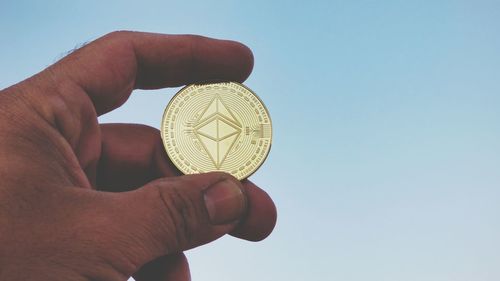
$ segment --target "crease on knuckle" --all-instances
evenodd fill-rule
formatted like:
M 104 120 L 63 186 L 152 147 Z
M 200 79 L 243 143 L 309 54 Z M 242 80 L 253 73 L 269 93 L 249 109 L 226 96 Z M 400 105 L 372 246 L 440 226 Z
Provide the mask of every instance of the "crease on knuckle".
M 204 43 L 203 42 L 204 38 L 200 36 L 195 35 L 191 35 L 189 36 L 188 45 L 188 64 L 187 62 L 188 68 L 188 73 L 192 74 L 193 80 L 199 80 L 201 75 L 200 70 L 200 58 L 199 60 L 200 45 Z
M 164 213 L 166 218 L 164 227 L 165 227 L 167 236 L 166 239 L 167 243 L 166 247 L 168 252 L 170 253 L 178 251 L 193 243 L 195 236 L 195 230 L 197 222 L 195 206 L 191 199 L 184 194 L 178 191 L 177 187 L 172 187 L 167 189 L 157 186 L 163 206 Z

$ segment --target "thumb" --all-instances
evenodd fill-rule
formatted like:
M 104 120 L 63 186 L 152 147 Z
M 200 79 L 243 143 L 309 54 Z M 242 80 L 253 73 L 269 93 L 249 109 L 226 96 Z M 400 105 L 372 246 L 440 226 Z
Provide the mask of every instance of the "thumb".
M 233 230 L 246 213 L 247 201 L 243 187 L 239 181 L 232 176 L 222 173 L 201 174 L 159 179 L 149 183 L 138 190 L 108 195 L 114 197 L 112 201 L 114 206 L 107 213 L 112 217 L 107 221 L 112 221 L 106 232 L 112 235 L 109 240 L 114 242 L 109 247 L 124 255 L 128 265 L 135 265 L 129 271 L 134 272 L 146 263 L 158 257 L 186 250 L 212 241 Z M 109 205 L 110 201 L 102 203 Z

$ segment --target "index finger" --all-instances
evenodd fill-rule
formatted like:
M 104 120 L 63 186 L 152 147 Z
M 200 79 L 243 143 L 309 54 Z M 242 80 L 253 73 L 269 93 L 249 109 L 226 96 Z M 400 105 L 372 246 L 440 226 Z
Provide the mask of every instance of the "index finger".
M 212 39 L 205 37 L 190 35 L 170 35 L 124 31 L 117 31 L 102 37 L 69 55 L 56 64 L 50 67 L 50 71 L 55 81 L 71 81 L 87 93 L 95 107 L 98 115 L 108 112 L 118 107 L 126 101 L 133 89 L 153 89 L 212 80 L 225 80 L 244 81 L 251 72 L 253 65 L 253 56 L 249 48 L 242 44 L 234 41 Z

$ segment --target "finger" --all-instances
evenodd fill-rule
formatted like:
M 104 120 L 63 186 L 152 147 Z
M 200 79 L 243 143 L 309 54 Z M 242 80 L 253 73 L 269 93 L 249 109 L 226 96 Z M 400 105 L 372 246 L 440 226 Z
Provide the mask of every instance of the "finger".
M 120 31 L 111 33 L 87 45 L 68 56 L 49 69 L 52 79 L 57 82 L 64 81 L 71 81 L 86 92 L 92 101 L 98 114 L 103 114 L 121 105 L 128 97 L 134 88 L 149 89 L 183 85 L 190 83 L 217 79 L 226 80 L 244 81 L 250 73 L 253 66 L 253 57 L 251 51 L 245 46 L 234 41 L 218 40 L 199 36 L 187 35 L 169 35 L 135 32 Z M 72 95 L 74 91 L 61 93 Z
M 133 124 L 101 124 L 102 149 L 97 171 L 97 187 L 99 190 L 112 191 L 123 191 L 135 189 L 157 178 L 178 175 L 180 174 L 169 160 L 164 150 L 159 131 L 157 129 L 143 125 Z
M 247 216 L 239 224 L 236 229 L 229 233 L 233 236 L 251 241 L 259 241 L 265 239 L 273 230 L 276 224 L 277 216 L 276 208 L 270 196 L 263 190 L 247 179 L 243 183 L 248 200 L 248 205 Z
M 189 267 L 187 259 L 183 253 L 179 253 L 158 258 L 146 264 L 136 273 L 133 276 L 136 281 L 186 281 L 191 280 L 190 277 Z
M 127 261 L 127 267 L 130 274 L 135 273 L 143 265 L 150 261 L 162 256 L 187 250 L 214 240 L 233 230 L 238 222 L 244 217 L 247 211 L 247 199 L 243 187 L 239 181 L 227 174 L 220 173 L 201 174 L 160 179 L 147 184 L 143 187 L 133 191 L 118 193 L 98 193 L 93 198 L 94 206 L 90 209 L 99 211 L 99 219 L 97 223 L 103 221 L 102 225 L 92 226 L 93 232 L 89 236 L 105 240 L 101 243 L 109 249 L 120 249 Z M 130 269 L 130 264 L 136 265 Z
M 109 191 L 123 191 L 135 189 L 156 178 L 179 175 L 179 173 L 172 164 L 165 153 L 158 130 L 144 125 L 122 124 L 107 124 L 101 126 L 103 142 L 102 149 L 102 156 L 98 167 L 98 189 Z M 266 192 L 246 179 L 243 183 L 248 199 L 248 209 L 247 216 L 230 235 L 252 241 L 257 241 L 266 238 L 272 231 L 276 223 L 276 208 L 272 200 Z

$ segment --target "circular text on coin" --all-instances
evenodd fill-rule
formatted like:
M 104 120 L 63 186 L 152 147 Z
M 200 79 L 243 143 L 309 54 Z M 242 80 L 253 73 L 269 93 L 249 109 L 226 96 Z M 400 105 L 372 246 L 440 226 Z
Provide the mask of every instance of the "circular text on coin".
M 199 84 L 189 85 L 180 90 L 172 99 L 167 106 L 164 113 L 161 126 L 161 135 L 166 152 L 173 163 L 183 174 L 192 174 L 216 171 L 222 171 L 231 174 L 239 180 L 245 179 L 256 171 L 266 159 L 272 143 L 272 128 L 270 116 L 265 106 L 255 93 L 243 85 L 235 82 L 221 82 L 223 83 Z

